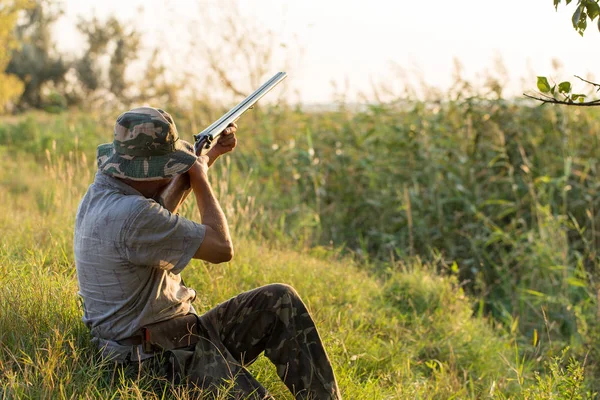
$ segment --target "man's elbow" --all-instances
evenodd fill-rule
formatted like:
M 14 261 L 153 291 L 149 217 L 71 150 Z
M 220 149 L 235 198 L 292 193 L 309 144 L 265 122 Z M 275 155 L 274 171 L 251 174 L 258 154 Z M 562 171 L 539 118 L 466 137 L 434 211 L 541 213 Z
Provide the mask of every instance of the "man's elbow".
M 207 227 L 206 234 L 200 246 L 194 255 L 194 258 L 202 259 L 211 263 L 216 264 L 230 261 L 233 258 L 234 254 L 233 244 L 229 235 L 220 235 L 211 228 Z
M 214 256 L 214 260 L 210 261 L 215 264 L 219 263 L 228 262 L 232 259 L 234 255 L 234 251 L 233 246 L 229 241 L 228 243 L 224 244 L 222 248 L 215 252 Z
M 228 262 L 232 260 L 234 255 L 234 250 L 232 245 L 231 242 L 223 252 L 223 258 L 221 262 Z

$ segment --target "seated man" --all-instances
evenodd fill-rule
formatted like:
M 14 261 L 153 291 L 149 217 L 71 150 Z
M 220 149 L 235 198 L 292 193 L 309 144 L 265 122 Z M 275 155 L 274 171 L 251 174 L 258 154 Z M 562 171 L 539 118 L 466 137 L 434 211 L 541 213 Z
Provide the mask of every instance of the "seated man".
M 102 349 L 103 355 L 119 362 L 160 364 L 161 369 L 170 380 L 187 382 L 213 392 L 227 380 L 233 382 L 233 392 L 237 397 L 270 398 L 267 392 L 243 366 L 252 362 L 263 352 L 275 365 L 279 376 L 298 399 L 341 399 L 331 366 L 311 316 L 293 288 L 282 284 L 268 285 L 240 294 L 197 317 L 192 304 L 197 292 L 184 285 L 180 274 L 193 257 L 216 263 L 229 261 L 233 256 L 233 248 L 226 219 L 207 179 L 208 167 L 221 155 L 233 150 L 236 145 L 236 125 L 229 126 L 207 156 L 197 157 L 189 143 L 179 139 L 175 125 L 170 115 L 159 108 L 142 107 L 124 113 L 116 120 L 113 143 L 98 146 L 98 173 L 78 207 L 74 238 L 75 259 L 80 292 L 84 303 L 83 321 L 89 328 L 95 344 Z M 153 200 L 173 177 L 188 172 L 202 220 L 200 224 L 173 214 Z

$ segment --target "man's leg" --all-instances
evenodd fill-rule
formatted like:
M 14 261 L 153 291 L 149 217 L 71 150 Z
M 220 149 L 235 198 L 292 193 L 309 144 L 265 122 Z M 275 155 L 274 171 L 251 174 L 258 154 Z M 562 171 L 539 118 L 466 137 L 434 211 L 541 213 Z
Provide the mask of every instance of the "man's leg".
M 300 297 L 291 286 L 280 284 L 272 284 L 243 293 L 215 307 L 200 317 L 201 324 L 219 338 L 229 352 L 238 362 L 248 364 L 252 362 L 264 351 L 266 356 L 275 364 L 279 376 L 297 399 L 337 399 L 341 398 L 331 365 L 313 321 Z
M 200 389 L 203 397 L 209 394 L 220 398 L 226 393 L 227 398 L 260 400 L 273 399 L 259 382 L 229 354 L 227 350 L 214 335 L 200 327 L 199 341 L 192 347 L 172 350 L 163 354 L 162 374 L 172 383 L 186 383 L 190 386 Z

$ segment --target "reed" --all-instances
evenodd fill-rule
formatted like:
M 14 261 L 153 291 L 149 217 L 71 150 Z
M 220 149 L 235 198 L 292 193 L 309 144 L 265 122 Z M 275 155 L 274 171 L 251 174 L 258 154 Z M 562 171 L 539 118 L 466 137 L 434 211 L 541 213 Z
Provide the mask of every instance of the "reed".
M 507 397 L 540 398 L 565 392 L 594 397 L 586 391 L 598 390 L 600 354 L 598 320 L 598 159 L 599 127 L 596 112 L 537 107 L 499 100 L 472 99 L 428 104 L 419 102 L 376 105 L 357 111 L 308 112 L 282 107 L 257 109 L 254 126 L 240 126 L 240 145 L 234 154 L 216 164 L 210 178 L 232 224 L 237 258 L 227 266 L 216 266 L 195 262 L 183 273 L 199 294 L 199 309 L 204 310 L 238 292 L 262 284 L 279 281 L 294 285 L 313 310 L 346 398 L 457 398 Z M 87 330 L 82 326 L 72 251 L 72 229 L 77 203 L 93 178 L 95 145 L 111 140 L 111 126 L 106 115 L 69 113 L 54 116 L 32 115 L 0 123 L 0 391 L 7 398 L 191 398 L 186 389 L 158 385 L 153 379 L 102 363 L 88 344 Z M 262 359 L 250 367 L 279 398 L 287 396 L 267 362 Z M 183 137 L 190 137 L 191 122 L 181 110 L 177 124 Z M 181 211 L 197 219 L 192 202 Z

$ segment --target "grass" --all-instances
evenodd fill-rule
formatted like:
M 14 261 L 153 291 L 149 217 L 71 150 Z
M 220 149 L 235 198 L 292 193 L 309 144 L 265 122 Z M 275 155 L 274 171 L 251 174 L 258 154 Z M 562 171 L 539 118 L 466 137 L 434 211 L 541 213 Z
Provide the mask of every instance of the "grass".
M 502 108 L 485 119 L 486 105 L 471 108 L 471 122 L 486 135 L 481 154 L 472 153 L 466 142 L 450 140 L 451 129 L 464 129 L 453 104 L 445 112 L 382 107 L 355 114 L 279 114 L 257 121 L 284 120 L 295 134 L 289 138 L 278 126 L 268 126 L 270 139 L 249 136 L 247 149 L 219 162 L 212 180 L 233 228 L 237 257 L 225 266 L 193 261 L 183 274 L 187 282 L 199 292 L 196 308 L 202 311 L 242 291 L 275 281 L 294 285 L 312 310 L 346 399 L 594 398 L 596 347 L 595 298 L 589 272 L 594 262 L 591 223 L 580 218 L 594 204 L 594 192 L 592 159 L 579 154 L 570 168 L 565 158 L 534 151 L 534 145 L 547 150 L 554 142 L 531 128 L 531 138 L 504 146 L 498 137 L 509 133 L 515 123 Z M 65 114 L 53 117 L 31 116 L 0 124 L 0 389 L 3 398 L 191 398 L 194 392 L 159 382 L 153 377 L 103 363 L 89 344 L 89 335 L 82 323 L 72 250 L 73 223 L 77 203 L 93 178 L 93 147 L 109 138 L 103 116 Z M 277 398 L 290 398 L 268 362 L 262 358 L 249 368 Z M 520 147 L 531 147 L 529 169 L 547 167 L 541 172 L 526 174 L 514 158 Z M 538 118 L 551 125 L 555 115 L 513 108 L 522 122 Z M 568 182 L 579 193 L 592 193 L 578 204 L 561 189 Z M 570 154 L 593 151 L 567 134 Z M 581 116 L 565 116 L 582 125 L 594 123 Z M 182 211 L 188 216 L 198 218 L 190 201 Z M 400 114 L 406 119 L 402 125 L 393 122 Z

